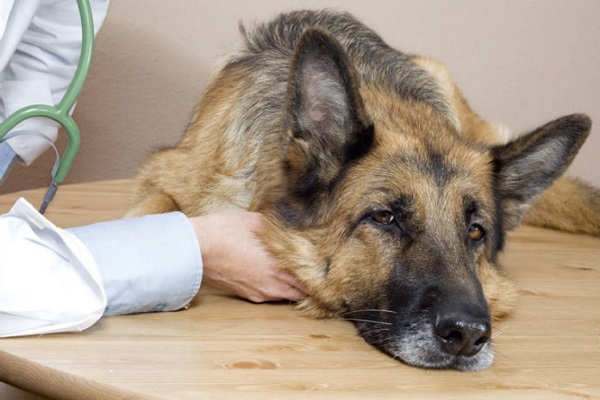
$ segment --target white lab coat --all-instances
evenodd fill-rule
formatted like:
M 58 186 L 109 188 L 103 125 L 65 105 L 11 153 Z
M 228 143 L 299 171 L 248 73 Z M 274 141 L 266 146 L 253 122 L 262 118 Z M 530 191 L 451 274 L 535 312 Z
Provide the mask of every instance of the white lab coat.
M 0 337 L 83 330 L 95 323 L 101 316 L 142 312 L 178 310 L 190 302 L 199 289 L 202 276 L 202 259 L 196 236 L 188 219 L 180 212 L 109 222 L 65 230 L 58 228 L 40 214 L 26 200 L 19 200 L 10 213 L 0 216 Z M 71 82 L 79 60 L 81 44 L 81 25 L 76 0 L 0 0 L 0 121 L 18 109 L 31 104 L 57 105 Z M 29 164 L 48 147 L 47 141 L 29 135 L 9 139 L 8 143 L 24 163 Z M 42 134 L 52 142 L 56 139 L 58 129 L 55 123 L 45 118 L 24 120 L 15 130 L 32 130 Z M 108 9 L 109 0 L 90 0 L 96 33 L 100 27 Z
M 33 104 L 57 105 L 63 97 L 71 82 L 78 64 L 81 50 L 81 24 L 77 2 L 73 0 L 1 0 L 0 19 L 0 122 L 18 109 Z M 8 142 L 21 161 L 28 165 L 50 146 L 46 141 L 31 135 L 11 138 Z M 58 127 L 56 123 L 46 118 L 31 118 L 19 124 L 13 131 L 29 130 L 39 132 L 51 142 L 56 140 Z M 107 12 L 109 0 L 90 0 L 96 34 L 100 28 Z
M 178 310 L 186 306 L 199 290 L 202 277 L 202 259 L 197 237 L 187 217 L 178 212 L 107 222 L 64 230 L 57 227 L 40 214 L 24 199 L 20 199 L 9 213 L 0 216 L 0 337 L 83 330 L 92 325 L 103 315 L 127 314 L 145 312 Z

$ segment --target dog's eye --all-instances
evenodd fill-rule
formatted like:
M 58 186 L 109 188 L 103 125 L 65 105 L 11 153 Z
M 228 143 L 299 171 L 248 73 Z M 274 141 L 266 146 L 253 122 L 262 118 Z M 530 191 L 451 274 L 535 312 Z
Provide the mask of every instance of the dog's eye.
M 379 224 L 388 225 L 394 222 L 395 218 L 394 214 L 392 212 L 388 211 L 378 211 L 373 214 L 372 213 L 371 219 L 377 223 Z
M 485 232 L 482 226 L 478 224 L 473 224 L 469 227 L 468 234 L 469 238 L 474 241 L 478 241 L 482 240 L 485 235 Z

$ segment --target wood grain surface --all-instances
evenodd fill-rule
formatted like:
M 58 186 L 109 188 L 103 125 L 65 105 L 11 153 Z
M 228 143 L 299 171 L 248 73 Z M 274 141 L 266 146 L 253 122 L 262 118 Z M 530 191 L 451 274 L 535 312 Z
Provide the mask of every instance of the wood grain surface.
M 349 322 L 334 320 L 321 321 L 304 318 L 291 304 L 252 304 L 205 286 L 186 311 L 105 318 L 83 333 L 60 334 L 0 340 L 0 380 L 42 395 L 59 399 L 84 398 L 241 399 L 370 399 L 374 398 L 445 399 L 600 399 L 600 239 L 526 227 L 510 234 L 503 262 L 518 285 L 520 294 L 515 314 L 494 329 L 496 360 L 490 369 L 474 373 L 428 370 L 407 366 L 380 353 L 362 340 Z M 126 207 L 131 183 L 127 181 L 111 181 L 62 186 L 46 215 L 63 228 L 121 217 Z M 45 190 L 35 190 L 0 196 L 0 212 L 6 212 L 20 195 L 38 206 Z M 16 390 L 0 384 L 0 399 L 20 398 Z

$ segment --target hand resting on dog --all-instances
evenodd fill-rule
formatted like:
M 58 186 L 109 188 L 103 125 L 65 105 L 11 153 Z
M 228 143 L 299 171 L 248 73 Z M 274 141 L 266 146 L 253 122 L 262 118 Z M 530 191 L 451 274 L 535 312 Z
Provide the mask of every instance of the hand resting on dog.
M 262 229 L 263 222 L 262 215 L 258 213 L 242 211 L 226 211 L 190 218 L 201 247 L 203 266 L 203 282 L 207 283 L 212 286 L 230 291 L 241 297 L 256 303 L 271 301 L 289 300 L 298 301 L 307 298 L 305 290 L 297 279 L 289 273 L 275 268 L 275 262 L 271 255 L 265 250 L 255 233 Z
M 143 217 L 110 221 L 63 230 L 41 216 L 25 199 L 20 199 L 9 213 L 0 215 L 0 238 L 4 244 L 0 266 L 0 276 L 5 277 L 11 289 L 7 298 L 0 302 L 0 316 L 13 316 L 0 322 L 0 337 L 74 331 L 80 331 L 92 325 L 102 316 L 181 310 L 197 294 L 202 279 L 207 283 L 232 292 L 253 302 L 306 299 L 305 291 L 289 273 L 278 270 L 272 257 L 256 236 L 263 226 L 262 214 L 243 211 L 228 211 L 191 218 L 179 213 L 157 214 Z M 36 310 L 24 318 L 14 318 L 23 308 Z M 48 319 L 59 310 L 61 317 Z M 74 308 L 66 309 L 64 304 L 75 304 Z M 40 286 L 46 290 L 40 294 Z

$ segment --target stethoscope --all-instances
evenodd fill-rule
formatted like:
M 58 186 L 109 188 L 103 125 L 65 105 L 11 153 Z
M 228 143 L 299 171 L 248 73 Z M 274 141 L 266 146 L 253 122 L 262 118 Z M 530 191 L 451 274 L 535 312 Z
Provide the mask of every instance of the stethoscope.
M 27 119 L 35 117 L 43 117 L 52 119 L 61 125 L 68 135 L 68 144 L 61 158 L 58 158 L 57 165 L 52 174 L 52 179 L 39 211 L 42 215 L 54 197 L 59 185 L 63 182 L 79 149 L 81 138 L 79 128 L 69 113 L 73 107 L 81 91 L 88 74 L 92 57 L 94 41 L 94 34 L 93 19 L 89 0 L 77 0 L 82 26 L 82 43 L 80 59 L 72 81 L 61 101 L 57 106 L 38 104 L 27 106 L 15 112 L 0 124 L 0 141 L 17 125 Z

